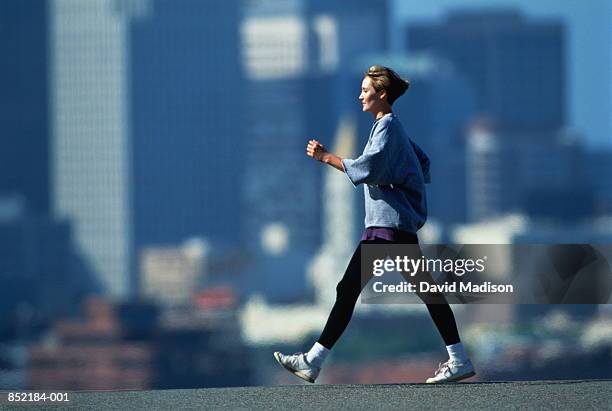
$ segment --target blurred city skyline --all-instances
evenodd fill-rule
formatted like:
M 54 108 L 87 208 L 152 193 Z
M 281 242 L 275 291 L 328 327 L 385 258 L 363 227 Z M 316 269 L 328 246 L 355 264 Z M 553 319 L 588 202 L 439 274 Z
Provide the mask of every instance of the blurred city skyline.
M 78 368 L 93 367 L 108 378 L 98 388 L 163 388 L 270 383 L 277 377 L 252 376 L 242 358 L 259 344 L 301 344 L 320 328 L 335 296 L 335 286 L 363 231 L 363 192 L 340 173 L 305 156 L 306 141 L 316 138 L 342 157 L 357 158 L 367 141 L 373 118 L 358 105 L 359 85 L 369 64 L 387 64 L 412 81 L 410 90 L 393 106 L 409 135 L 432 159 L 432 184 L 427 186 L 429 220 L 418 236 L 423 243 L 612 243 L 612 34 L 609 30 L 612 6 L 601 0 L 586 3 L 464 0 L 420 3 L 386 0 L 337 1 L 311 0 L 247 0 L 221 3 L 209 0 L 6 0 L 0 4 L 0 51 L 9 63 L 0 66 L 0 175 L 0 379 L 0 387 L 45 387 L 56 382 L 91 389 L 97 381 L 80 380 Z M 478 326 L 481 317 L 512 324 L 548 315 L 561 323 L 564 344 L 573 347 L 571 317 L 583 318 L 585 329 L 606 320 L 606 305 L 583 307 L 496 307 L 490 311 L 471 307 L 459 310 L 467 321 L 474 321 L 471 337 L 476 346 L 481 336 L 498 343 Z M 583 363 L 600 361 L 607 339 L 580 339 Z M 375 325 L 371 312 L 393 313 L 392 307 L 357 307 L 364 330 Z M 414 325 L 422 324 L 422 307 L 399 307 L 398 314 Z M 227 373 L 216 378 L 230 349 L 239 352 Z M 391 322 L 379 330 L 399 342 Z M 356 350 L 369 340 L 361 336 L 349 344 Z M 293 323 L 280 334 L 277 324 Z M 421 340 L 410 349 L 425 350 Z M 35 370 L 27 381 L 28 365 Z M 125 371 L 116 364 L 130 362 Z
M 446 2 L 412 8 L 397 2 L 363 1 L 346 11 L 339 3 L 316 1 L 245 1 L 222 6 L 191 0 L 175 5 L 163 0 L 82 3 L 76 0 L 51 0 L 43 10 L 35 0 L 5 4 L 6 14 L 16 16 L 6 27 L 25 51 L 7 69 L 3 82 L 16 75 L 21 81 L 6 86 L 17 98 L 3 118 L 4 129 L 28 137 L 4 153 L 7 175 L 21 154 L 26 160 L 28 174 L 2 182 L 7 212 L 45 216 L 52 227 L 56 220 L 69 225 L 65 244 L 72 242 L 99 288 L 117 297 L 138 296 L 145 276 L 143 257 L 151 247 L 177 247 L 194 237 L 202 240 L 211 256 L 243 249 L 249 279 L 245 289 L 259 290 L 271 298 L 301 299 L 308 295 L 308 266 L 329 235 L 323 228 L 348 224 L 355 238 L 364 219 L 360 188 L 348 202 L 355 214 L 346 222 L 337 211 L 324 211 L 328 195 L 322 191 L 328 174 L 303 154 L 304 143 L 314 136 L 331 147 L 342 132 L 352 148 L 344 155 L 356 158 L 366 141 L 372 118 L 359 110 L 356 97 L 364 68 L 374 62 L 388 64 L 413 81 L 410 91 L 394 106 L 411 136 L 431 156 L 433 181 L 428 192 L 430 215 L 422 237 L 427 241 L 454 241 L 456 227 L 519 214 L 532 221 L 530 230 L 536 230 L 537 221 L 589 222 L 612 213 L 612 190 L 610 180 L 609 150 L 600 152 L 586 145 L 588 130 L 566 129 L 576 114 L 569 103 L 579 98 L 566 83 L 577 56 L 571 53 L 583 22 L 578 16 L 569 21 L 564 6 L 546 13 L 517 3 L 496 2 L 498 7 L 475 8 L 480 3 L 469 1 L 459 8 Z M 291 290 L 275 282 L 282 266 L 289 270 Z M 27 125 L 27 108 L 35 107 L 36 128 Z M 563 197 L 581 195 L 582 203 L 564 204 Z M 36 25 L 36 31 L 25 32 L 18 24 Z M 591 53 L 579 67 L 593 65 Z M 26 93 L 28 80 L 40 86 Z M 223 39 L 223 47 L 210 40 L 216 35 Z M 594 12 L 586 5 L 577 16 Z M 604 109 L 612 92 L 597 106 Z M 393 19 L 397 33 L 386 30 Z

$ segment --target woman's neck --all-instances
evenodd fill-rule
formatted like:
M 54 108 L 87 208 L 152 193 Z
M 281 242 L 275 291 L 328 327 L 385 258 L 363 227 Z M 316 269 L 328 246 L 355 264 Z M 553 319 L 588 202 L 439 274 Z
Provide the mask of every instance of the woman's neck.
M 380 119 L 385 115 L 393 112 L 392 111 L 389 107 L 388 109 L 384 109 L 380 111 L 378 111 L 375 115 L 375 120 L 379 120 Z

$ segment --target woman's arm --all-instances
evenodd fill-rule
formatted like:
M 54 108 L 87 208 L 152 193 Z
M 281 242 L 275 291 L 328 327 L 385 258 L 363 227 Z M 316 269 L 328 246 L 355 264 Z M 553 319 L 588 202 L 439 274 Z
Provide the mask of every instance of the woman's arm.
M 344 168 L 342 162 L 342 158 L 328 152 L 322 144 L 315 140 L 310 140 L 307 146 L 307 150 L 306 151 L 307 155 L 321 162 L 332 166 L 338 170 L 344 173 Z
M 369 141 L 361 155 L 355 159 L 343 159 L 342 163 L 345 169 L 346 174 L 354 186 L 361 184 L 376 185 L 388 185 L 398 183 L 393 177 L 391 170 L 390 157 L 390 153 L 398 150 L 391 145 L 399 139 L 389 139 L 390 129 L 389 121 L 381 120 L 375 127 Z

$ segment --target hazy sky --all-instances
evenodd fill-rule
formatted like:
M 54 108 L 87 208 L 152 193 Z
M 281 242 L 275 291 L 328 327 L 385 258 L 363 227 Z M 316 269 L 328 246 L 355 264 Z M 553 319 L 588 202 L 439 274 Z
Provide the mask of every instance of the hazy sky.
M 588 142 L 594 145 L 603 145 L 612 146 L 612 0 L 426 0 L 392 0 L 394 10 L 391 30 L 399 30 L 406 21 L 439 19 L 449 10 L 457 9 L 500 8 L 515 8 L 521 10 L 529 18 L 558 18 L 566 23 L 568 36 L 567 71 L 568 75 L 567 116 L 570 127 L 584 134 Z M 397 50 L 403 47 L 403 36 L 392 36 L 392 47 Z

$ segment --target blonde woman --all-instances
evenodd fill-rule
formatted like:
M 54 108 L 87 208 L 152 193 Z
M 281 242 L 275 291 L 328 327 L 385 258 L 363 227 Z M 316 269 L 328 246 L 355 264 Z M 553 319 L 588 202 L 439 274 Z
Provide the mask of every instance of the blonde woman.
M 275 358 L 284 368 L 306 381 L 314 383 L 328 354 L 344 331 L 350 320 L 358 297 L 365 283 L 361 277 L 361 244 L 418 244 L 417 232 L 425 223 L 427 216 L 425 184 L 429 179 L 429 160 L 423 151 L 408 138 L 399 119 L 392 111 L 392 105 L 409 88 L 409 83 L 388 67 L 374 65 L 364 74 L 359 97 L 363 112 L 372 113 L 374 120 L 369 139 L 361 156 L 355 159 L 343 159 L 327 151 L 323 145 L 315 140 L 308 141 L 306 155 L 320 162 L 329 165 L 346 174 L 353 185 L 364 184 L 365 204 L 365 230 L 342 278 L 336 287 L 337 297 L 326 324 L 318 340 L 308 352 L 285 355 L 279 352 L 274 353 Z M 449 355 L 449 360 L 440 364 L 433 377 L 427 379 L 426 383 L 436 383 L 458 381 L 475 375 L 474 369 L 460 340 L 453 312 L 442 295 L 437 295 L 426 303 L 429 313 L 444 341 Z

